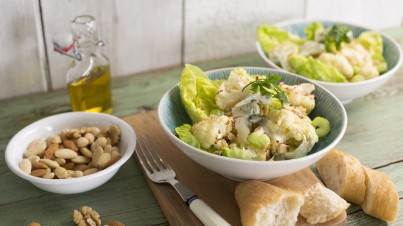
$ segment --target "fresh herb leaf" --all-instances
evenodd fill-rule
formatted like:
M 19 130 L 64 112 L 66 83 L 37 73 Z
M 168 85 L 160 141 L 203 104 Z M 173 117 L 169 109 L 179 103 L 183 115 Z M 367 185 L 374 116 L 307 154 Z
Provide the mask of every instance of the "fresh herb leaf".
M 280 80 L 282 76 L 276 75 L 272 75 L 266 78 L 259 78 L 259 76 L 256 76 L 256 80 L 251 82 L 243 88 L 243 92 L 247 87 L 251 86 L 250 90 L 254 93 L 260 93 L 260 95 L 269 95 L 279 100 L 281 104 L 281 107 L 285 106 L 283 105 L 290 102 L 286 94 L 277 84 Z
M 350 33 L 351 31 L 349 27 L 339 24 L 335 25 L 333 25 L 330 29 L 324 36 L 324 42 L 326 51 L 329 52 L 336 51 L 340 50 L 341 44 L 344 42 L 348 43 L 351 41 L 350 38 Z

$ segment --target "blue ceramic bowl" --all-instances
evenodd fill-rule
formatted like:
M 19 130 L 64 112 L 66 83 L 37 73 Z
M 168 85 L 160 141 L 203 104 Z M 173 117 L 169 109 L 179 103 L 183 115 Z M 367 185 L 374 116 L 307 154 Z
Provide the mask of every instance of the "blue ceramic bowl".
M 216 155 L 193 147 L 185 143 L 175 135 L 175 128 L 186 123 L 191 124 L 191 121 L 185 110 L 180 98 L 179 83 L 167 91 L 160 101 L 158 108 L 158 114 L 159 120 L 164 130 L 173 143 L 185 154 L 199 164 L 211 170 L 228 178 L 239 181 L 250 179 L 266 180 L 290 174 L 306 168 L 317 161 L 336 145 L 342 138 L 345 132 L 347 124 L 347 117 L 346 112 L 341 102 L 331 93 L 319 85 L 315 84 L 315 89 L 314 93 L 316 101 L 316 106 L 309 116 L 313 118 L 316 116 L 321 116 L 326 118 L 330 121 L 331 127 L 330 133 L 324 138 L 319 140 L 308 155 L 304 157 L 296 159 L 279 161 L 259 161 L 236 159 Z M 304 78 L 284 71 L 262 68 L 243 67 L 249 74 L 271 75 L 275 74 L 281 76 L 284 83 L 290 85 L 311 82 Z M 233 67 L 205 72 L 212 80 L 222 79 L 227 79 Z
M 391 78 L 400 67 L 403 60 L 403 54 L 400 45 L 395 41 L 384 33 L 377 31 L 382 35 L 384 47 L 383 51 L 385 60 L 389 68 L 378 77 L 360 82 L 348 83 L 341 83 L 327 82 L 309 79 L 321 85 L 330 91 L 343 103 L 348 103 L 355 99 L 366 95 L 377 89 Z M 292 20 L 273 25 L 275 26 L 299 36 L 300 37 L 307 37 L 303 30 L 314 21 L 322 23 L 326 28 L 336 24 L 341 24 L 350 28 L 354 37 L 358 37 L 363 32 L 371 29 L 348 23 L 332 21 L 314 20 Z M 261 58 L 272 68 L 283 70 L 282 68 L 269 59 L 268 55 L 264 52 L 262 47 L 258 41 L 256 43 L 257 50 Z

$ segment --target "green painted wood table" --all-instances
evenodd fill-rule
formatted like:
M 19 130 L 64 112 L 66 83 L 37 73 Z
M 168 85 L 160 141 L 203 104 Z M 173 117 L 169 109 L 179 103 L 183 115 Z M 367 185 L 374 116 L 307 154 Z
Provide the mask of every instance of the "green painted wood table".
M 119 220 L 129 225 L 169 225 L 133 156 L 109 182 L 94 190 L 85 193 L 73 195 L 62 195 L 49 193 L 41 190 L 13 174 L 5 164 L 4 153 L 7 144 L 14 134 L 27 125 L 37 120 L 50 115 L 71 111 L 67 91 L 64 89 L 50 92 L 24 96 L 0 101 L 0 226 L 23 226 L 35 220 L 43 225 L 73 225 L 72 216 L 73 210 L 85 205 L 90 205 L 102 215 L 102 219 L 110 219 Z M 347 130 L 343 138 L 336 148 L 350 153 L 357 157 L 364 165 L 382 171 L 391 177 L 398 191 L 401 200 L 403 196 L 403 68 L 400 68 L 396 75 L 378 90 L 366 96 L 345 105 L 348 116 L 348 125 Z M 167 89 L 178 82 L 183 66 L 150 72 L 112 80 L 114 116 L 122 117 L 156 109 L 159 100 Z M 196 64 L 204 70 L 224 67 L 239 66 L 266 66 L 256 53 Z M 367 215 L 356 205 L 352 205 L 348 210 L 347 225 L 385 225 L 387 224 Z M 403 28 L 384 31 L 403 45 Z M 391 225 L 403 225 L 403 202 L 399 203 L 400 212 L 397 221 Z

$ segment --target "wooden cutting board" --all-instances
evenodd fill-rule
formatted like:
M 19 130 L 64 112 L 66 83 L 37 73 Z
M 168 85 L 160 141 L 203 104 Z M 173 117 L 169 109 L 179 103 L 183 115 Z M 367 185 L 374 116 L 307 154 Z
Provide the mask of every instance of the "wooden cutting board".
M 155 111 L 152 112 L 128 116 L 123 119 L 131 125 L 137 134 L 147 134 L 155 143 L 160 153 L 161 157 L 167 161 L 175 171 L 177 175 L 177 179 L 187 186 L 191 190 L 195 193 L 233 226 L 241 226 L 239 210 L 234 195 L 236 187 L 240 182 L 230 180 L 199 165 L 184 154 L 173 144 L 165 134 L 160 125 Z M 150 187 L 157 199 L 166 217 L 171 225 L 202 225 L 202 224 L 183 201 L 173 188 L 168 184 L 157 184 L 147 179 Z M 311 170 L 308 168 L 291 175 L 275 179 L 267 182 L 276 185 L 281 185 L 293 189 L 303 191 L 312 185 L 320 181 Z M 320 225 L 344 225 L 346 221 L 346 214 L 344 211 L 338 218 Z M 305 222 L 304 218 L 300 217 L 296 225 L 310 225 Z

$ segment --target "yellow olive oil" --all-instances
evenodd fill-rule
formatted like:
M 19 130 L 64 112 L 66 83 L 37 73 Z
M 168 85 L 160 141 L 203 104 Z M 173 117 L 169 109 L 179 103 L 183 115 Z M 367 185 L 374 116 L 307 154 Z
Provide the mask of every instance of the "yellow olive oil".
M 99 112 L 111 114 L 112 112 L 112 98 L 110 81 L 111 79 L 110 70 L 109 66 L 99 66 L 93 68 L 88 76 L 83 77 L 76 81 L 74 81 L 68 84 L 69 95 L 72 108 L 73 112 L 74 111 Z

